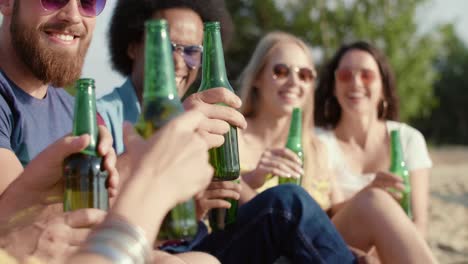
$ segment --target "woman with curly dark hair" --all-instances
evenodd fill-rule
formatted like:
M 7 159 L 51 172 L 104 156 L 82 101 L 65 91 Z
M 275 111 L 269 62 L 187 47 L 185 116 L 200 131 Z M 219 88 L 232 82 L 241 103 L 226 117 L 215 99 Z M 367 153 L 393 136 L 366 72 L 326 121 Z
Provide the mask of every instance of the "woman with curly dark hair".
M 388 171 L 390 164 L 390 130 L 399 130 L 400 132 L 405 162 L 410 173 L 410 180 L 412 191 L 412 199 L 413 221 L 420 232 L 424 235 L 426 231 L 428 203 L 428 175 L 432 164 L 423 135 L 415 129 L 403 123 L 397 122 L 399 118 L 399 105 L 395 80 L 392 70 L 383 53 L 370 44 L 362 41 L 342 46 L 327 65 L 322 73 L 315 97 L 315 124 L 323 129 L 318 129 L 318 135 L 326 145 L 338 183 L 344 192 L 345 198 L 349 198 L 368 185 L 377 186 L 387 191 L 397 184 Z

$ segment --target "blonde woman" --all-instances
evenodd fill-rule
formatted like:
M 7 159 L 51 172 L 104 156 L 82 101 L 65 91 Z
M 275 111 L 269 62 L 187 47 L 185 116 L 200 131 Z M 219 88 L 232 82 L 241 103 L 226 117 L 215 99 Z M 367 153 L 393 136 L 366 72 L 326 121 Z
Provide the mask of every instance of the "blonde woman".
M 375 246 L 383 263 L 431 263 L 435 261 L 423 239 L 392 197 L 385 192 L 370 186 L 343 205 L 343 196 L 334 181 L 334 177 L 328 168 L 327 153 L 313 133 L 313 96 L 316 74 L 310 49 L 303 41 L 287 33 L 275 32 L 266 35 L 259 43 L 249 63 L 241 76 L 241 96 L 243 103 L 241 110 L 248 123 L 248 128 L 240 132 L 239 142 L 241 162 L 244 172 L 241 177 L 251 187 L 259 191 L 277 185 L 279 177 L 302 177 L 302 185 L 324 209 L 334 213 L 332 220 L 348 244 L 367 253 Z M 303 166 L 295 154 L 284 148 L 293 107 L 301 107 L 303 111 L 303 145 L 305 157 Z M 389 176 L 391 180 L 400 181 L 395 177 Z

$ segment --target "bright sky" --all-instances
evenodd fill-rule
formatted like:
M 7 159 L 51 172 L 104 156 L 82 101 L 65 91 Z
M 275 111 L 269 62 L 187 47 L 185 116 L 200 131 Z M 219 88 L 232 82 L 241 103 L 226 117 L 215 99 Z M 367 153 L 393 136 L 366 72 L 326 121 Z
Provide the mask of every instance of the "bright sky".
M 111 69 L 107 47 L 107 31 L 110 18 L 116 2 L 115 0 L 110 0 L 102 14 L 98 18 L 93 40 L 85 62 L 83 74 L 84 77 L 96 78 L 97 92 L 99 96 L 108 92 L 114 87 L 118 86 L 123 82 L 123 78 Z M 418 19 L 422 31 L 426 31 L 438 23 L 449 22 L 455 22 L 458 34 L 468 43 L 468 14 L 466 14 L 468 8 L 468 0 L 432 0 L 418 11 Z

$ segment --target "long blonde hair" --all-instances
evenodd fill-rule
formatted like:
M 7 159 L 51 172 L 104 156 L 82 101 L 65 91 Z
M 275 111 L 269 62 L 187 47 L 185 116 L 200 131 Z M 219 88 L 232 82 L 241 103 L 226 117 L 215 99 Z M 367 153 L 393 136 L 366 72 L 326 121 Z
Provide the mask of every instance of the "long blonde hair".
M 311 65 L 314 65 L 310 47 L 306 45 L 304 41 L 288 33 L 276 31 L 269 33 L 262 38 L 258 44 L 248 64 L 240 76 L 240 96 L 243 103 L 240 111 L 246 117 L 254 117 L 258 112 L 258 91 L 254 83 L 259 74 L 261 74 L 274 47 L 281 43 L 292 43 L 296 44 L 303 50 Z M 314 113 L 314 92 L 312 91 L 306 99 L 306 103 L 303 108 L 303 119 L 302 138 L 304 153 L 304 166 L 305 174 L 302 180 L 302 185 L 309 193 L 313 185 L 313 177 L 319 177 L 324 171 L 324 159 L 320 159 L 318 151 L 319 145 L 313 131 L 314 123 L 313 119 Z M 312 83 L 310 89 L 314 89 Z

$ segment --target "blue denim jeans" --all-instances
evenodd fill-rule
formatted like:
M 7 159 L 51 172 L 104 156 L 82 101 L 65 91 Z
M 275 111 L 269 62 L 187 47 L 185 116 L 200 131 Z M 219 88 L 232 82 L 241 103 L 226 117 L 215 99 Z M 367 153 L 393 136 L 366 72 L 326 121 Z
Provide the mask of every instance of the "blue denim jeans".
M 299 186 L 287 184 L 275 187 L 261 193 L 252 200 L 239 208 L 237 222 L 223 231 L 214 232 L 202 239 L 200 243 L 194 245 L 193 250 L 207 252 L 217 257 L 223 264 L 272 263 L 281 256 L 285 256 L 293 263 L 325 263 L 329 264 L 338 263 L 343 264 L 356 262 L 355 258 L 325 213 L 306 191 Z

